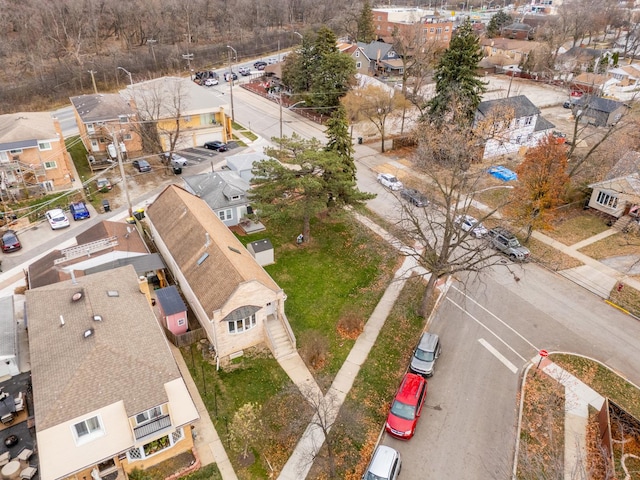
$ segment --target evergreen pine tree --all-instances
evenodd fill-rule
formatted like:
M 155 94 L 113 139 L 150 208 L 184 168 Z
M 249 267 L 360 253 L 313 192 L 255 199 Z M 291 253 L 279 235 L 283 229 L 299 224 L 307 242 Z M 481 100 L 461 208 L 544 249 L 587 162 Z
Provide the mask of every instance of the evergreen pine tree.
M 466 20 L 458 29 L 448 48 L 444 53 L 435 71 L 436 87 L 436 94 L 429 103 L 429 114 L 432 120 L 439 122 L 447 119 L 465 122 L 471 122 L 477 107 L 481 100 L 481 94 L 486 91 L 486 84 L 481 80 L 477 71 L 478 64 L 482 57 L 479 40 L 474 32 L 470 21 Z
M 357 31 L 357 41 L 368 43 L 373 42 L 377 38 L 373 21 L 373 12 L 369 0 L 365 0 L 358 20 Z
M 351 135 L 348 130 L 349 127 L 346 109 L 341 105 L 335 110 L 326 124 L 327 126 L 326 133 L 328 140 L 325 150 L 332 151 L 338 154 L 344 165 L 344 172 L 349 174 L 355 181 L 356 169 L 353 156 L 354 152 Z
M 493 38 L 499 36 L 501 31 L 502 27 L 509 24 L 513 22 L 513 20 L 511 16 L 502 10 L 501 10 L 494 14 L 491 18 L 488 24 L 486 29 L 486 33 L 489 38 Z

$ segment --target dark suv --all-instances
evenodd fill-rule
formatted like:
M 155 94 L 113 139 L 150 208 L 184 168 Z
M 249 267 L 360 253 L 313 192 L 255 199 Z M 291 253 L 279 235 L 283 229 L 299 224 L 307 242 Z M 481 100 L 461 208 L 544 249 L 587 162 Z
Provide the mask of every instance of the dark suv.
M 489 230 L 489 237 L 492 246 L 515 261 L 519 261 L 523 262 L 529 259 L 530 252 L 526 247 L 522 246 L 514 234 L 501 227 L 496 227 Z

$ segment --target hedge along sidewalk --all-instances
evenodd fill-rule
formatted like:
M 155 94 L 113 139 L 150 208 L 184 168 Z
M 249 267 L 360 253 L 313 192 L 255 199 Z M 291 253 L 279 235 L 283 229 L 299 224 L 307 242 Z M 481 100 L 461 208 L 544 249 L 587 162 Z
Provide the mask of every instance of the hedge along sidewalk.
M 309 459 L 315 458 L 325 441 L 324 434 L 319 424 L 329 425 L 333 424 L 344 401 L 375 342 L 386 320 L 401 292 L 406 282 L 414 272 L 418 272 L 428 278 L 425 271 L 419 267 L 413 257 L 407 256 L 401 266 L 395 273 L 392 281 L 381 298 L 335 378 L 325 397 L 327 404 L 331 407 L 331 411 L 324 413 L 325 417 L 321 422 L 314 419 L 308 426 L 289 459 L 283 468 L 278 478 L 282 480 L 298 480 L 307 476 L 313 464 Z M 390 243 L 402 252 L 406 247 L 382 228 L 361 215 L 354 213 L 357 219 Z

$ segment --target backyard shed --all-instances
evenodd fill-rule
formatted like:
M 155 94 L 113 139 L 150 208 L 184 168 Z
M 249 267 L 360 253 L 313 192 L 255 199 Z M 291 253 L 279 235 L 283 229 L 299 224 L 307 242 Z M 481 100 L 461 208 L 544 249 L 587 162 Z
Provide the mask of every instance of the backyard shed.
M 161 319 L 163 326 L 173 333 L 178 335 L 186 332 L 188 328 L 187 313 L 187 308 L 176 287 L 173 285 L 159 289 L 154 291 L 157 299 L 161 315 Z
M 270 265 L 274 263 L 274 251 L 273 246 L 269 239 L 262 239 L 257 241 L 252 242 L 247 245 L 247 249 L 256 260 L 260 266 Z
M 17 341 L 16 322 L 14 316 L 14 305 L 12 296 L 0 298 L 0 378 L 8 376 L 14 376 L 19 374 Z

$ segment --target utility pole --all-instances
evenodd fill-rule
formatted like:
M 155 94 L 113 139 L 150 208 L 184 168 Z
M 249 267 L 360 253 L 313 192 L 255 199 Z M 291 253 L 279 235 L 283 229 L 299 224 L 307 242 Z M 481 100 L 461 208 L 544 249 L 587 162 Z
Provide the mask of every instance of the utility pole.
M 280 149 L 282 149 L 283 128 L 283 118 L 282 97 L 282 92 L 279 92 L 279 112 L 280 132 Z
M 129 216 L 132 217 L 133 213 L 132 206 L 130 198 L 122 160 L 122 157 L 118 141 L 115 133 L 111 133 L 112 141 L 115 149 L 123 186 L 127 202 Z
M 98 92 L 95 80 L 95 73 L 97 73 L 97 72 L 93 70 L 89 70 L 88 73 L 90 73 L 92 81 L 94 92 L 96 94 L 98 94 Z
M 157 41 L 156 39 L 147 39 L 146 43 L 148 44 L 151 50 L 152 55 L 154 63 L 156 69 L 156 71 L 158 67 L 156 57 L 154 48 L 154 44 L 158 42 Z
M 230 93 L 231 111 L 232 121 L 235 121 L 234 113 L 233 92 L 233 74 L 231 58 L 231 49 L 234 53 L 237 60 L 237 51 L 231 46 L 227 45 L 228 50 L 229 76 L 228 81 L 229 79 Z

